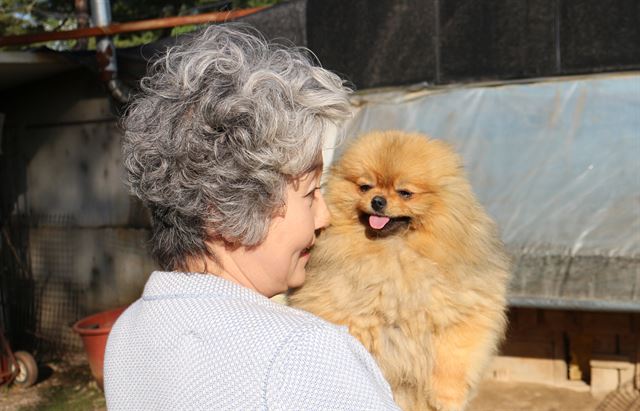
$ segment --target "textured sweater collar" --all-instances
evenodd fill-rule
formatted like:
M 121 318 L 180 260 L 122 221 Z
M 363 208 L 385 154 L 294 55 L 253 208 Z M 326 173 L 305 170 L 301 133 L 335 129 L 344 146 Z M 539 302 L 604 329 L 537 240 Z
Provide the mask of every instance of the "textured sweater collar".
M 254 291 L 240 285 L 214 275 L 210 274 L 175 272 L 154 271 L 150 276 L 145 286 L 142 299 L 153 299 L 186 296 L 196 297 L 219 296 L 224 296 L 258 302 L 270 300 L 268 298 Z

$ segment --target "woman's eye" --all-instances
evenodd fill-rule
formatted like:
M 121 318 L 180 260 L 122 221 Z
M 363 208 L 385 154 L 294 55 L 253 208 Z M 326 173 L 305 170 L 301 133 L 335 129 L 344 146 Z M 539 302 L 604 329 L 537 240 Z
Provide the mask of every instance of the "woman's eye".
M 316 194 L 320 188 L 321 187 L 316 187 L 315 189 L 308 193 L 305 197 L 310 200 L 310 203 L 313 204 L 314 200 L 315 200 Z
M 365 184 L 359 186 L 359 190 L 363 193 L 364 193 L 372 189 L 372 186 Z
M 407 199 L 411 198 L 413 194 L 412 192 L 405 190 L 398 190 L 397 192 L 400 197 Z

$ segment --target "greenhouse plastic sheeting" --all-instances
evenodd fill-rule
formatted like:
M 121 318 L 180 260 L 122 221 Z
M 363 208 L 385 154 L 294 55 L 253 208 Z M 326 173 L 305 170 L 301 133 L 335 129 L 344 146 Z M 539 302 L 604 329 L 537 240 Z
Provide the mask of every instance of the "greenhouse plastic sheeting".
M 397 129 L 421 132 L 449 142 L 462 156 L 469 178 L 480 201 L 496 221 L 512 258 L 513 268 L 510 296 L 511 305 L 604 310 L 640 311 L 640 74 L 630 74 L 558 79 L 522 84 L 488 85 L 413 91 L 409 88 L 357 94 L 354 100 L 359 109 L 345 131 L 349 139 L 371 130 Z M 337 148 L 336 157 L 340 154 L 344 144 Z

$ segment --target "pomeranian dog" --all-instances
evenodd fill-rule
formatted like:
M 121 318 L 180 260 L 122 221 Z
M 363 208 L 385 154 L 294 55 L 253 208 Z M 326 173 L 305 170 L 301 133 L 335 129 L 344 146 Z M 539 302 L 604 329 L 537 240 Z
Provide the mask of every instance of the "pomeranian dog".
M 332 216 L 331 225 L 322 232 L 312 251 L 305 284 L 288 295 L 289 304 L 311 312 L 331 322 L 348 326 L 351 334 L 358 338 L 377 360 L 394 393 L 395 401 L 405 410 L 463 410 L 503 336 L 505 325 L 506 289 L 509 276 L 509 264 L 494 224 L 477 201 L 464 174 L 461 159 L 447 144 L 420 134 L 390 131 L 369 133 L 356 140 L 330 170 L 325 197 Z

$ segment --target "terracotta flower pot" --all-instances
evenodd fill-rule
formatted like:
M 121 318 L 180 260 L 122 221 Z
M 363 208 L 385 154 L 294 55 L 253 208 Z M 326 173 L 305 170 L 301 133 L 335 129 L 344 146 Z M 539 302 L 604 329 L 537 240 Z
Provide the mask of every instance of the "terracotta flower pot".
M 108 336 L 112 326 L 121 313 L 126 309 L 126 306 L 111 310 L 100 312 L 81 319 L 73 325 L 73 329 L 82 339 L 83 343 L 88 359 L 92 375 L 96 380 L 100 388 L 103 389 L 103 371 L 104 357 L 106 346 Z

